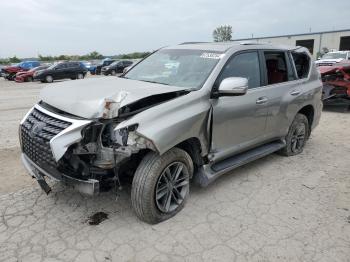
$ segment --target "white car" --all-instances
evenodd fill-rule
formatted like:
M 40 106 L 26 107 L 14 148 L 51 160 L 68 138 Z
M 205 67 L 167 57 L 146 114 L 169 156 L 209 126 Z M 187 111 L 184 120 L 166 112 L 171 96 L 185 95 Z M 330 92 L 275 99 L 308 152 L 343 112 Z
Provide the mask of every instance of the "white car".
M 331 66 L 336 63 L 338 63 L 344 60 L 350 60 L 350 51 L 333 51 L 335 52 L 330 52 L 323 55 L 320 59 L 315 62 L 317 66 Z

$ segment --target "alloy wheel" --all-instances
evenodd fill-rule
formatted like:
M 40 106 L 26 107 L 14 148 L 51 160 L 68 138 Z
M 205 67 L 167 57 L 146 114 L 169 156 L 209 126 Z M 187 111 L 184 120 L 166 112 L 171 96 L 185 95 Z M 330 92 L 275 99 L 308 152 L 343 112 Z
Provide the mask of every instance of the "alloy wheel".
M 159 210 L 164 213 L 169 213 L 177 209 L 181 204 L 184 200 L 189 190 L 189 177 L 187 169 L 183 163 L 179 162 L 174 162 L 166 167 L 158 179 L 156 186 L 156 192 L 155 196 L 156 204 Z
M 305 143 L 306 135 L 306 129 L 305 124 L 301 123 L 299 123 L 294 130 L 294 131 L 291 138 L 291 151 L 295 153 L 298 152 L 300 152 L 302 150 Z

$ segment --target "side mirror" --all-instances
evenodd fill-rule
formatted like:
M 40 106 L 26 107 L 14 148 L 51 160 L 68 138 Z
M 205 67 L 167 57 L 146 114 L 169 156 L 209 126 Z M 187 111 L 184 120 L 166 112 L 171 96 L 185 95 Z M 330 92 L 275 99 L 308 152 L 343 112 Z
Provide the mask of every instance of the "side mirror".
M 248 80 L 247 78 L 237 77 L 230 77 L 223 80 L 222 81 L 219 87 L 217 94 L 219 96 L 240 96 L 246 94 L 248 89 Z

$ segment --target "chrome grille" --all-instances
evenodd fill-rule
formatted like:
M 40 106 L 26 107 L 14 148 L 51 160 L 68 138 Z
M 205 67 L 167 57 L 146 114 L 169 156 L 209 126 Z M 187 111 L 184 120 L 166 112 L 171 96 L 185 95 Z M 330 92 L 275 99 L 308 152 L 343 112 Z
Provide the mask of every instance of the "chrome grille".
M 24 121 L 20 127 L 22 147 L 23 152 L 35 163 L 41 167 L 45 169 L 47 166 L 56 168 L 56 163 L 53 157 L 52 152 L 50 146 L 50 141 L 52 138 L 71 125 L 71 123 L 66 121 L 61 120 L 48 115 L 34 108 Z

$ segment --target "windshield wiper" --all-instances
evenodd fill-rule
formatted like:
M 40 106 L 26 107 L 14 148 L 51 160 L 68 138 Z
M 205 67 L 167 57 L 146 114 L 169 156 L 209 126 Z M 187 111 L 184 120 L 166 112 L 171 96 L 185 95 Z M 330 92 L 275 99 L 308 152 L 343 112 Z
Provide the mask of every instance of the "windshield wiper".
M 169 85 L 170 84 L 158 82 L 149 80 L 138 80 L 140 81 L 152 83 L 165 85 Z

